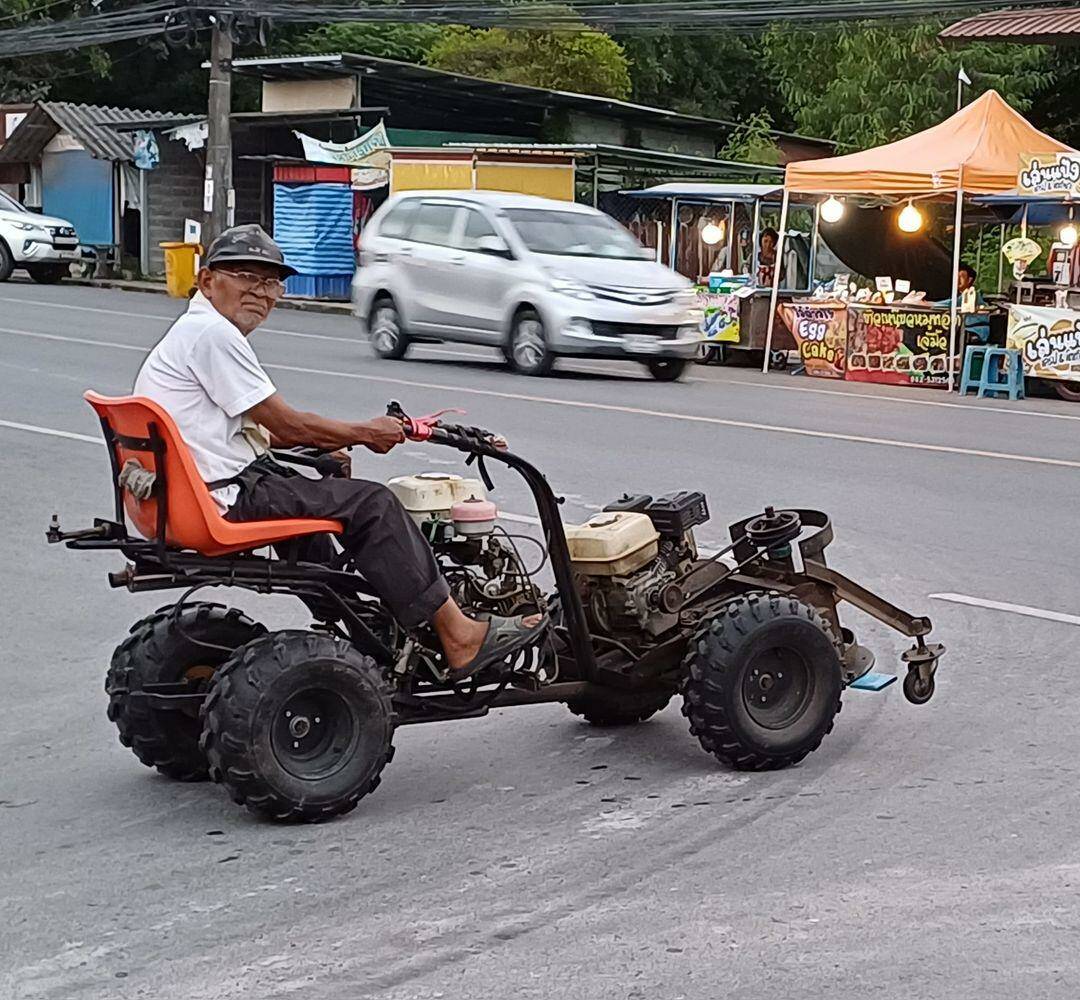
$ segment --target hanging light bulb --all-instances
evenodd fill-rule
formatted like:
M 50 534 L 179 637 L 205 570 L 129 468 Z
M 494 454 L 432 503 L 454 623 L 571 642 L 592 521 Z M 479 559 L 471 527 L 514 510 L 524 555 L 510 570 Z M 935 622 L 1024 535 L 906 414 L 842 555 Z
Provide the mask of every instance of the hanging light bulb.
M 701 231 L 701 238 L 705 244 L 712 246 L 718 244 L 723 240 L 725 235 L 723 226 L 710 222 L 703 227 Z
M 901 212 L 898 219 L 898 225 L 901 230 L 908 233 L 913 233 L 917 232 L 922 228 L 924 221 L 923 216 L 915 206 L 910 201 L 907 205 Z
M 828 223 L 837 223 L 844 214 L 845 205 L 834 196 L 830 196 L 827 200 L 822 203 L 820 207 L 820 213 L 822 220 Z
M 1077 244 L 1078 238 L 1078 231 L 1077 227 L 1074 223 L 1070 222 L 1059 231 L 1059 240 L 1065 247 L 1072 248 Z

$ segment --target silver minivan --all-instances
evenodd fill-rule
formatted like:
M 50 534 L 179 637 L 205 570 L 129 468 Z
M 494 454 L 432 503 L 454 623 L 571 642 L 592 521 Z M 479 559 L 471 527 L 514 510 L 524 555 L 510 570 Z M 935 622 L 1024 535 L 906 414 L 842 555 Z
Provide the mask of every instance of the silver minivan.
M 372 217 L 361 237 L 360 261 L 353 284 L 354 309 L 379 357 L 402 359 L 413 342 L 451 341 L 499 347 L 515 371 L 530 375 L 546 375 L 559 355 L 628 359 L 642 362 L 657 380 L 676 380 L 700 349 L 700 315 L 692 283 L 661 264 L 612 218 L 590 207 L 518 194 L 484 191 L 408 192 L 391 197 Z

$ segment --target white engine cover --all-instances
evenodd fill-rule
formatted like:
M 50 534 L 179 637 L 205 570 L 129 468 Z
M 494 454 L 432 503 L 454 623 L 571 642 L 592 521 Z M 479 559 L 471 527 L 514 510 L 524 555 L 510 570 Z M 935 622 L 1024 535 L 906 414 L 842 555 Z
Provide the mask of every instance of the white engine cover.
M 387 485 L 418 524 L 431 519 L 449 519 L 451 509 L 455 503 L 472 499 L 485 500 L 486 494 L 482 483 L 478 480 L 465 478 L 459 475 L 436 472 L 426 472 L 420 474 L 396 477 L 389 480 Z
M 659 535 L 649 517 L 641 513 L 621 511 L 597 513 L 582 525 L 564 525 L 574 570 L 584 576 L 626 576 L 645 566 L 657 557 Z

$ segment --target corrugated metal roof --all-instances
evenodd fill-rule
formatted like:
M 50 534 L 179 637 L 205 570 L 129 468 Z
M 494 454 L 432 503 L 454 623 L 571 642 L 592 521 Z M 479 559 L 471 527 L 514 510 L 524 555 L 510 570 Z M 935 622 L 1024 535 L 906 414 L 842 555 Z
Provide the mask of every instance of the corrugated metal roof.
M 1052 43 L 1074 38 L 1080 34 L 1080 7 L 1024 11 L 1010 10 L 980 14 L 955 23 L 945 28 L 939 35 L 944 39 L 996 39 L 1027 43 Z
M 59 131 L 70 133 L 93 157 L 115 161 L 131 161 L 133 154 L 132 138 L 128 130 L 192 120 L 190 115 L 76 104 L 65 102 L 38 102 L 0 149 L 0 162 L 24 162 L 36 159 L 47 144 Z

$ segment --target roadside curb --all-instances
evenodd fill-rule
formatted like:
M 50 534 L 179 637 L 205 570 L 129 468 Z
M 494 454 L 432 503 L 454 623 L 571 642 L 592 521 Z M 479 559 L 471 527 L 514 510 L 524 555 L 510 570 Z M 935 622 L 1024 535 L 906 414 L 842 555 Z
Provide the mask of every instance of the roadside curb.
M 66 278 L 64 284 L 76 286 L 92 287 L 162 295 L 167 294 L 164 283 L 118 279 L 100 279 Z M 282 308 L 317 313 L 340 315 L 352 315 L 352 308 L 349 303 L 300 298 L 283 298 L 276 303 L 276 308 Z

